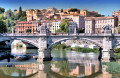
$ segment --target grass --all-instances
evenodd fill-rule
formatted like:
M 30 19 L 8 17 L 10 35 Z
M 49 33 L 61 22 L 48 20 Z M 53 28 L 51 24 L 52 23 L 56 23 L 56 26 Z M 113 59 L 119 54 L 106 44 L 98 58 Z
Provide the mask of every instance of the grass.
M 120 74 L 120 63 L 116 62 L 104 62 L 103 65 L 107 65 L 106 71 L 113 74 L 113 73 L 116 74 Z
M 66 44 L 61 44 L 59 43 L 54 45 L 50 48 L 53 49 L 59 49 L 72 50 L 74 51 L 87 53 L 92 52 L 98 53 L 100 51 L 97 49 L 85 48 L 78 47 L 72 48 L 69 46 L 64 45 Z

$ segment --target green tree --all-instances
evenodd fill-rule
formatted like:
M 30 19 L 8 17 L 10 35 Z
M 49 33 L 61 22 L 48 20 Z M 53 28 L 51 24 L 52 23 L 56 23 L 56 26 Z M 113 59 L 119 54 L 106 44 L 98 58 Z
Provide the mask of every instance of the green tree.
M 120 27 L 119 25 L 118 32 L 120 35 Z
M 84 33 L 84 29 L 80 28 L 78 30 L 77 28 L 77 33 Z
M 5 12 L 5 9 L 1 7 L 0 8 L 0 14 Z
M 61 23 L 60 24 L 60 28 L 55 32 L 61 32 L 68 33 L 69 28 L 68 30 L 69 23 L 69 19 L 63 19 Z
M 63 9 L 61 9 L 61 12 L 63 12 Z
M 67 12 L 75 12 L 79 10 L 76 8 L 72 8 Z
M 99 14 L 95 14 L 97 15 L 94 15 L 94 17 L 104 17 L 104 15 Z
M 31 29 L 26 29 L 26 33 L 31 33 Z
M 7 32 L 7 28 L 5 23 L 1 20 L 0 21 L 0 33 L 6 33 Z
M 120 51 L 120 49 L 116 47 L 115 46 L 114 51 L 115 53 L 119 53 Z

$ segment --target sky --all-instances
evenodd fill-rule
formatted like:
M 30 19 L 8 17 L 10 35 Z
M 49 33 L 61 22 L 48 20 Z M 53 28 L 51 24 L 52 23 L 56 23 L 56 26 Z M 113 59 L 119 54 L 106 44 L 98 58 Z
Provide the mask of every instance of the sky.
M 81 10 L 86 9 L 88 9 L 90 11 L 98 11 L 98 13 L 108 16 L 108 15 L 112 15 L 112 12 L 119 10 L 120 10 L 120 0 L 0 0 L 0 7 L 6 8 L 4 9 L 6 10 L 10 9 L 9 8 L 13 10 L 16 9 L 18 10 L 19 6 L 23 6 L 22 7 L 23 10 L 30 9 L 44 9 L 50 7 L 56 7 L 58 9 L 62 9 L 73 8 L 77 8 Z

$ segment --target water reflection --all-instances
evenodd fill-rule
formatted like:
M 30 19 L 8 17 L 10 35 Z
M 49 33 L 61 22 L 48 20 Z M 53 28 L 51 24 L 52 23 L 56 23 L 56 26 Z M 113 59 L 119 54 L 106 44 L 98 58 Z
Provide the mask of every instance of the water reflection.
M 28 64 L 28 61 L 27 61 L 23 63 L 24 62 L 16 63 L 10 63 L 14 66 L 12 67 L 8 67 L 10 68 L 3 66 L 5 67 L 0 67 L 0 77 L 5 78 L 111 78 L 112 76 L 112 74 L 110 74 L 107 72 L 106 71 L 106 66 L 102 65 L 98 60 L 97 57 L 98 59 L 98 54 L 94 53 L 83 53 L 71 51 L 70 52 L 68 51 L 69 52 L 61 51 L 55 51 L 55 50 L 52 52 L 53 60 L 49 62 L 48 61 L 46 62 L 42 62 L 40 63 L 35 62 L 36 60 L 31 60 Z M 32 63 L 33 61 L 36 63 Z M 32 51 L 31 53 L 33 54 Z

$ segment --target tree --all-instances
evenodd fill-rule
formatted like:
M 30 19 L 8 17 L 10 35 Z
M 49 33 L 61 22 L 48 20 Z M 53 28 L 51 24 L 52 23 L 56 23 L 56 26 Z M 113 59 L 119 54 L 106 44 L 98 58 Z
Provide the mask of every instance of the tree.
M 119 53 L 120 51 L 120 49 L 116 47 L 115 46 L 114 51 L 115 53 Z
M 7 28 L 5 23 L 1 20 L 0 21 L 0 33 L 6 33 L 7 32 Z
M 94 15 L 94 17 L 104 17 L 104 15 L 99 14 L 95 14 L 97 15 Z
M 68 30 L 69 23 L 69 19 L 63 19 L 61 23 L 60 24 L 60 28 L 55 32 L 61 32 L 68 33 L 69 28 Z
M 19 10 L 19 12 L 22 13 L 22 7 L 20 5 Z
M 120 35 L 120 27 L 119 25 L 118 32 Z
M 14 9 L 14 12 L 18 10 L 16 9 Z
M 77 28 L 77 33 L 84 33 L 84 29 L 80 28 L 78 30 Z
M 63 12 L 63 9 L 61 9 L 61 12 Z
M 31 29 L 26 29 L 26 33 L 31 33 Z
M 5 12 L 5 9 L 1 7 L 0 8 L 0 14 Z
M 75 12 L 79 10 L 76 8 L 72 8 L 67 12 Z
M 6 15 L 5 15 L 7 18 L 8 19 L 13 15 L 12 11 L 9 9 L 6 13 Z

